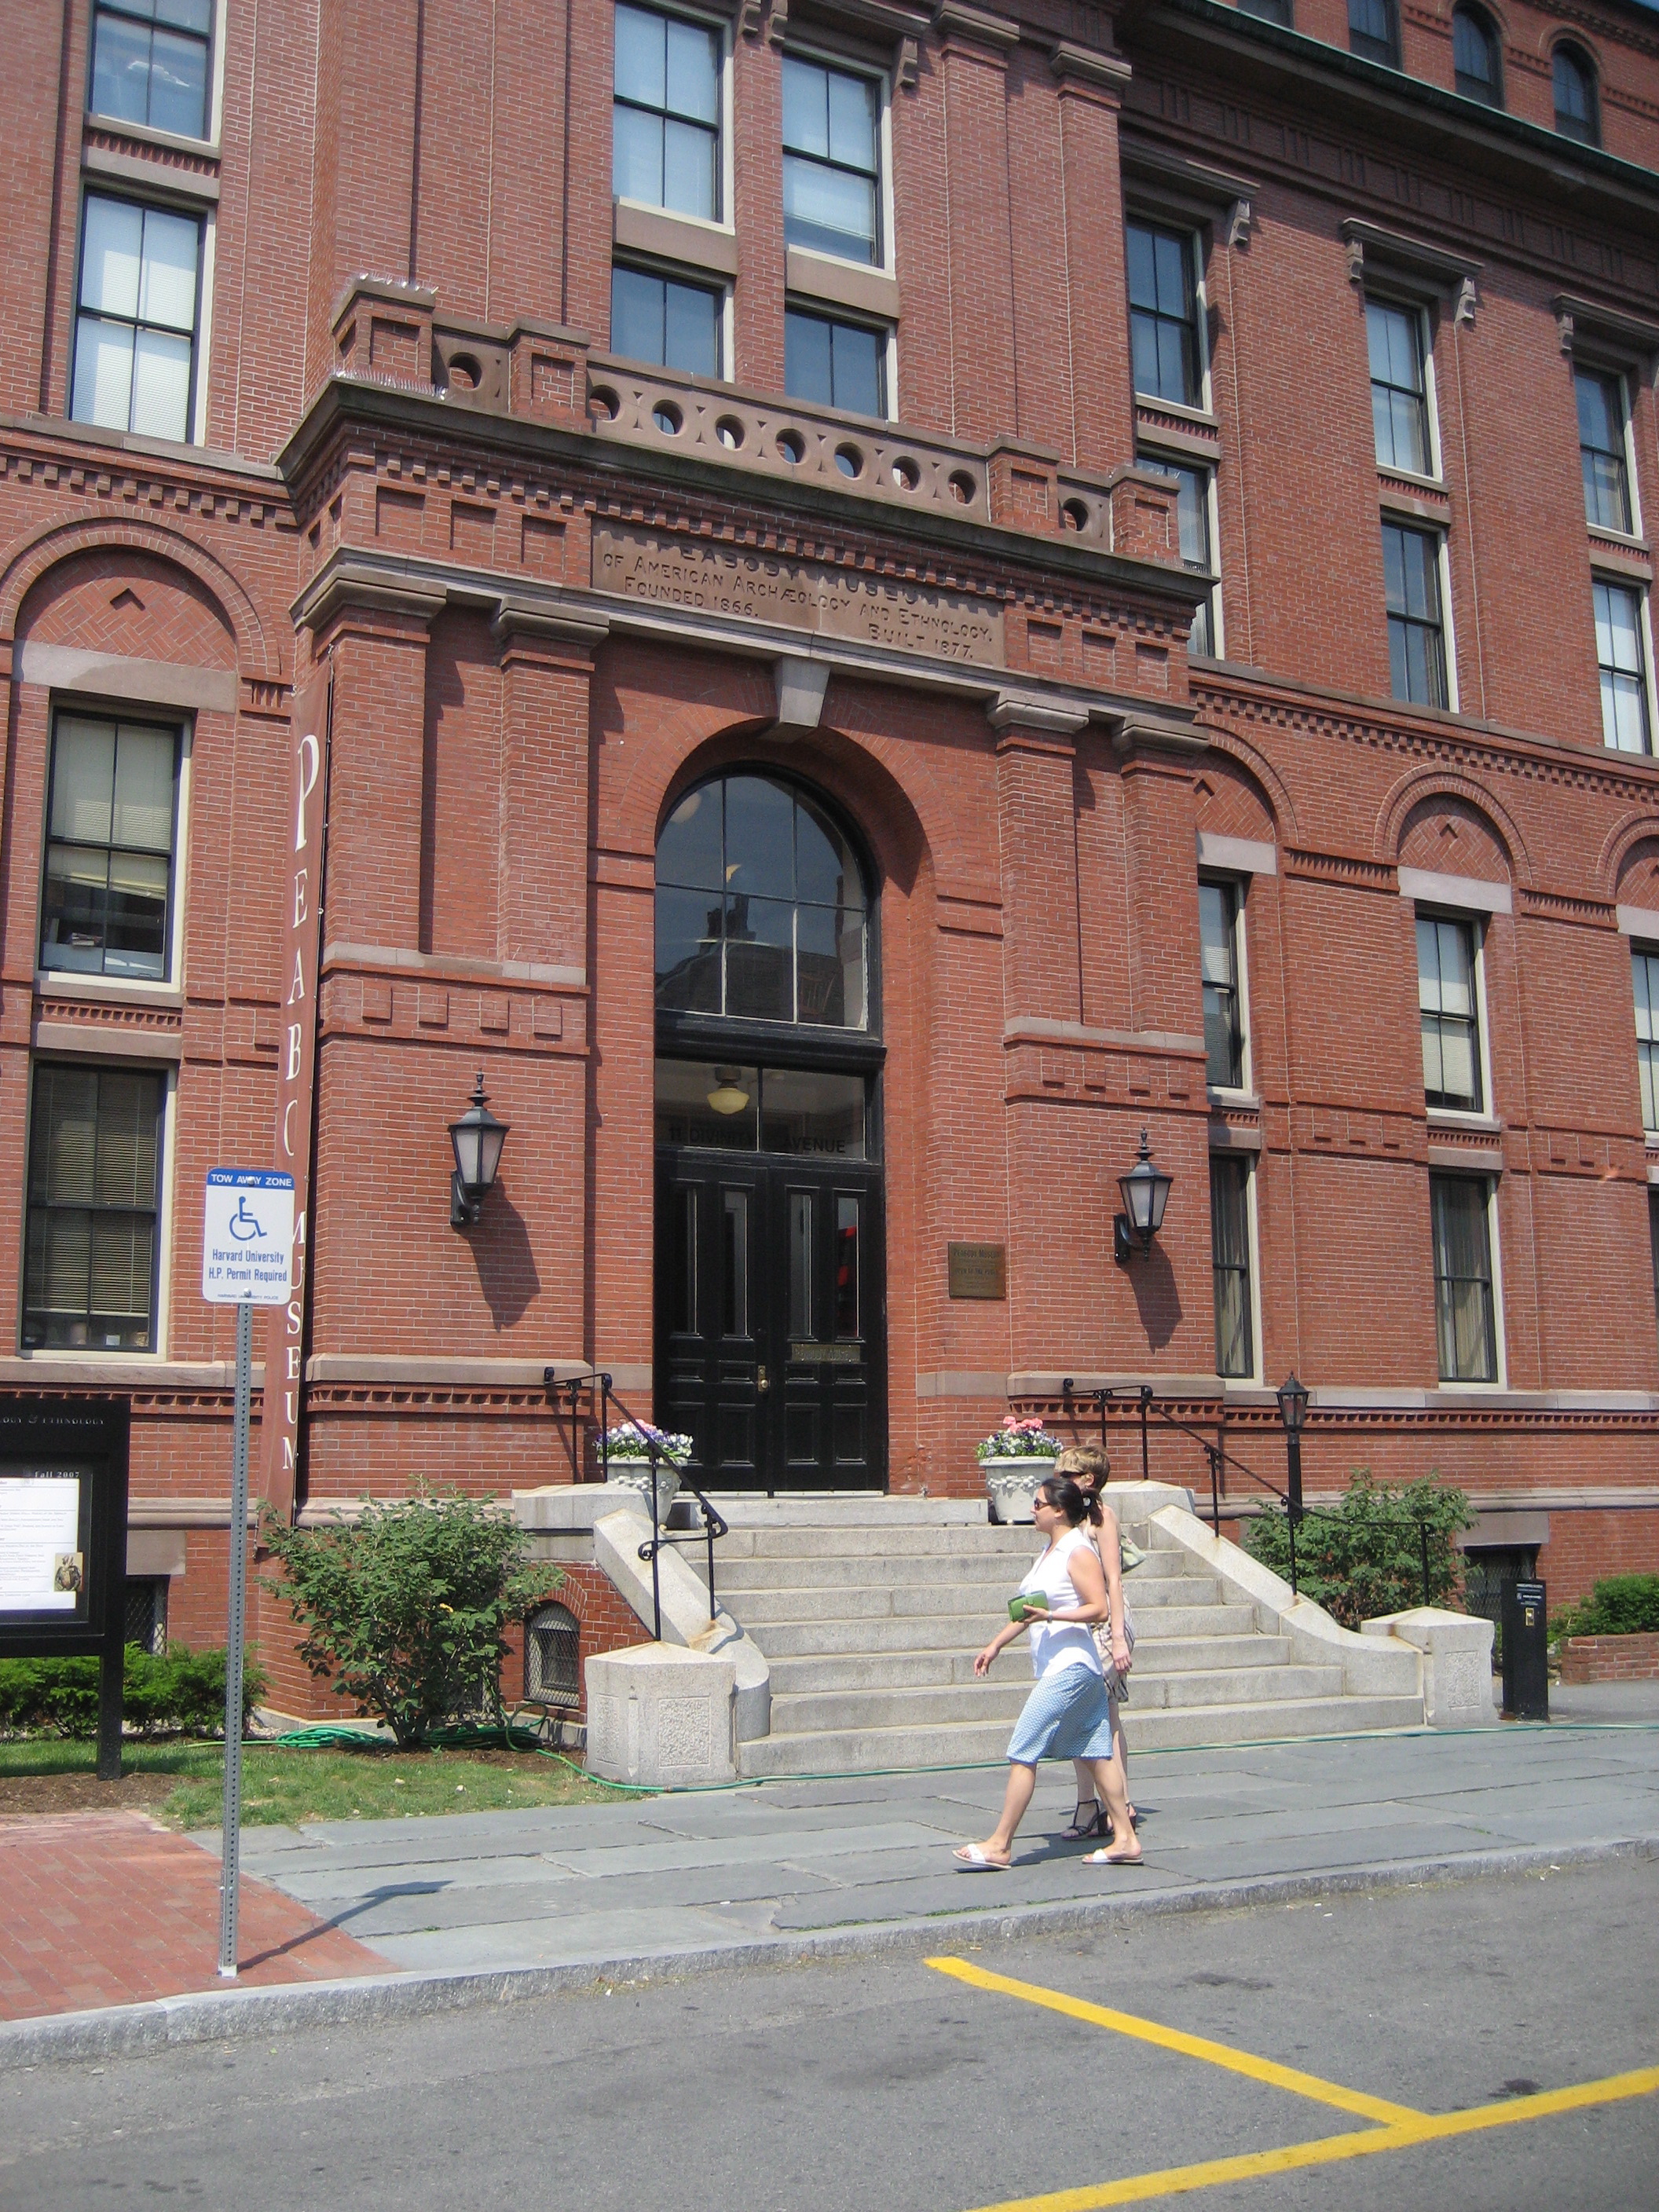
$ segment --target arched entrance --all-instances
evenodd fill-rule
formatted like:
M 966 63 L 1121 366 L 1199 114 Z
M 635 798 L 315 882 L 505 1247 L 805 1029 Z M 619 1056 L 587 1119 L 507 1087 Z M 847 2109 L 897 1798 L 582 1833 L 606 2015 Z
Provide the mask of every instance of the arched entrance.
M 886 1477 L 884 1267 L 879 1083 L 882 1057 L 873 878 L 848 830 L 818 794 L 769 770 L 725 771 L 693 787 L 675 805 L 657 844 L 656 945 L 654 1399 L 659 1424 L 692 1435 L 698 1477 L 714 1487 L 775 1490 L 884 1487 Z

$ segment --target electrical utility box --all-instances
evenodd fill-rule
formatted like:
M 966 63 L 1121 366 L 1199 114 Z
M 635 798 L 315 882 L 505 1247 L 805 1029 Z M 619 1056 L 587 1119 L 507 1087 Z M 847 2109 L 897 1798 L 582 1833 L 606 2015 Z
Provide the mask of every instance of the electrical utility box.
M 1546 1585 L 1540 1581 L 1522 1581 L 1505 1585 L 1503 1595 L 1503 1705 L 1506 1717 L 1547 1721 L 1549 1717 L 1547 1638 Z

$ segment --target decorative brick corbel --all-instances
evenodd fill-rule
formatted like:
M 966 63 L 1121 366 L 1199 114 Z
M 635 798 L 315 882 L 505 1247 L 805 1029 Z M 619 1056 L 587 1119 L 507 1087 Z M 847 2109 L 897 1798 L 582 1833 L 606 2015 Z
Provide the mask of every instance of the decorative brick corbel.
M 1357 239 L 1350 239 L 1346 245 L 1348 281 L 1354 285 L 1363 285 L 1364 279 L 1364 249 L 1363 242 Z
M 788 32 L 788 0 L 770 0 L 767 29 L 768 42 L 781 50 L 786 43 Z M 750 5 L 758 6 L 758 0 L 744 0 L 745 9 Z
M 1454 308 L 1454 325 L 1473 326 L 1475 321 L 1478 295 L 1474 278 L 1466 276 L 1461 282 Z
M 1226 234 L 1226 244 L 1231 247 L 1240 247 L 1247 244 L 1250 236 L 1253 221 L 1252 204 L 1249 198 L 1241 198 L 1234 202 L 1229 213 Z
M 735 26 L 738 33 L 746 39 L 753 40 L 758 37 L 761 27 L 762 13 L 761 0 L 738 0 L 735 13 Z
M 1073 739 L 1089 725 L 1088 708 L 1031 695 L 1006 690 L 999 692 L 985 710 L 988 721 L 1000 737 L 1018 732 L 1051 741 Z
M 526 648 L 546 650 L 561 658 L 601 643 L 610 632 L 609 617 L 584 609 L 562 609 L 547 602 L 531 602 L 505 596 L 498 603 L 491 621 L 492 635 L 500 656 Z
M 1114 751 L 1121 757 L 1147 752 L 1192 757 L 1208 751 L 1211 741 L 1207 732 L 1193 719 L 1162 718 L 1152 714 L 1128 712 L 1102 716 L 1109 728 Z
M 901 37 L 897 45 L 895 70 L 895 82 L 898 90 L 912 91 L 917 82 L 919 70 L 919 43 L 915 36 L 907 34 Z
M 1132 66 L 1126 58 L 1115 52 L 1105 52 L 1063 39 L 1050 50 L 1049 61 L 1052 73 L 1064 82 L 1068 80 L 1120 96 L 1133 76 Z
M 1563 309 L 1556 316 L 1560 351 L 1570 357 L 1573 354 L 1575 337 L 1575 317 Z
M 935 30 L 942 39 L 956 39 L 997 52 L 1008 52 L 1020 43 L 1019 24 L 969 3 L 969 0 L 939 0 L 933 18 Z

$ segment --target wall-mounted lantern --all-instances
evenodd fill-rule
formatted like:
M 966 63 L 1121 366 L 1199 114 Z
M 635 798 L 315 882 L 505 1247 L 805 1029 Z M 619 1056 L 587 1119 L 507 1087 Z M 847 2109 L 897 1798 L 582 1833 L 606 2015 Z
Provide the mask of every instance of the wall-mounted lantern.
M 459 1230 L 478 1221 L 483 1196 L 495 1181 L 503 1145 L 510 1127 L 490 1113 L 480 1070 L 467 1112 L 448 1126 L 456 1164 L 452 1178 L 452 1226 Z
M 1142 1128 L 1136 1165 L 1119 1179 L 1125 1211 L 1114 1218 L 1114 1257 L 1118 1265 L 1128 1265 L 1137 1249 L 1150 1258 L 1152 1242 L 1161 1228 L 1173 1176 L 1170 1172 L 1153 1167 L 1147 1131 Z
M 1293 1370 L 1276 1393 L 1280 1416 L 1286 1437 L 1289 1510 L 1292 1522 L 1300 1522 L 1303 1511 L 1303 1488 L 1301 1440 L 1310 1394 Z

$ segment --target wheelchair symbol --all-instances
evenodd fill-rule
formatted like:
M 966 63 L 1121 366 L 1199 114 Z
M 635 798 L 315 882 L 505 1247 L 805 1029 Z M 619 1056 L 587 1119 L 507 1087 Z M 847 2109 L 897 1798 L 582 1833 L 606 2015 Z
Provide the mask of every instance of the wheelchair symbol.
M 240 1193 L 237 1212 L 231 1217 L 228 1224 L 230 1235 L 240 1242 L 263 1241 L 265 1233 L 255 1217 L 246 1211 L 246 1193 Z

